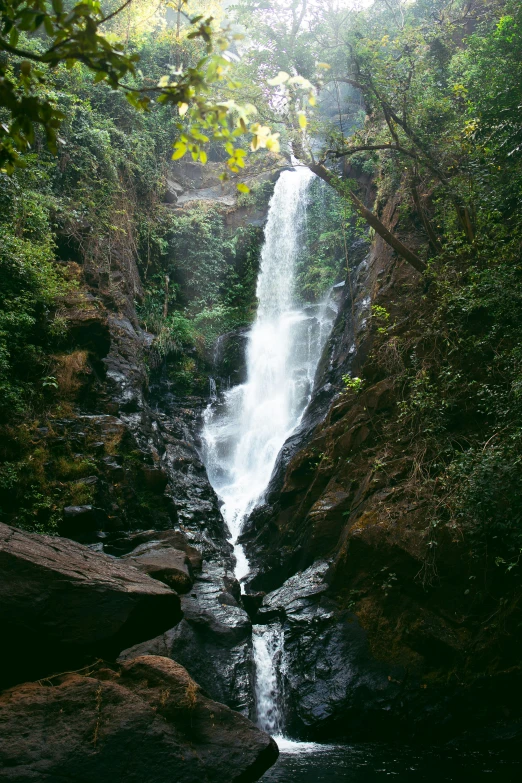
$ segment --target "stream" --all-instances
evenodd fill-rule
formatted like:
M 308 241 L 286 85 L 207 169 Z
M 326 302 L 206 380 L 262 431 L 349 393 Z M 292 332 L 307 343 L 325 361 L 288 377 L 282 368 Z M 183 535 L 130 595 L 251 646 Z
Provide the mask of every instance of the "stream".
M 278 761 L 262 778 L 263 783 L 337 783 L 348 781 L 352 783 L 377 783 L 388 778 L 403 781 L 438 783 L 442 781 L 453 781 L 460 783 L 471 783 L 477 779 L 497 783 L 513 783 L 522 779 L 522 764 L 519 759 L 508 759 L 494 752 L 441 747 L 412 747 L 401 745 L 371 744 L 338 745 L 292 742 L 277 737 L 280 753 Z

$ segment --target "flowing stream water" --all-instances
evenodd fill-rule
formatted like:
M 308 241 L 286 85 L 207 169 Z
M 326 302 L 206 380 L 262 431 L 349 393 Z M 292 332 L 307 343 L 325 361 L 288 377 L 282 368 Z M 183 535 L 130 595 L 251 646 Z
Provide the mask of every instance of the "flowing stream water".
M 249 333 L 246 358 L 247 382 L 226 391 L 220 404 L 211 403 L 206 410 L 203 433 L 203 456 L 211 483 L 222 502 L 222 512 L 229 529 L 236 559 L 235 575 L 240 581 L 248 574 L 249 566 L 243 547 L 238 541 L 245 519 L 262 500 L 283 444 L 299 424 L 311 396 L 316 369 L 327 338 L 332 328 L 335 312 L 327 297 L 321 304 L 311 307 L 297 304 L 295 292 L 296 269 L 306 223 L 307 190 L 314 175 L 306 168 L 281 173 L 270 202 L 257 286 L 258 309 L 256 319 Z M 254 629 L 253 646 L 256 675 L 257 723 L 271 734 L 280 734 L 284 731 L 279 670 L 283 655 L 283 638 L 280 626 L 259 626 Z M 216 392 L 211 383 L 211 395 Z

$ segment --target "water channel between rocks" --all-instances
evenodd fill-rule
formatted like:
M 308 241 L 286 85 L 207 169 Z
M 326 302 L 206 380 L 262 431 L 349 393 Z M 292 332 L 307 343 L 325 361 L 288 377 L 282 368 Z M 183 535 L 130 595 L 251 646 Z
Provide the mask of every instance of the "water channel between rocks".
M 295 290 L 296 269 L 305 226 L 308 187 L 314 176 L 308 169 L 298 169 L 281 173 L 270 203 L 257 285 L 258 309 L 256 319 L 249 333 L 246 352 L 247 381 L 225 392 L 220 399 L 216 399 L 215 386 L 211 383 L 211 402 L 206 412 L 203 433 L 203 455 L 210 481 L 222 503 L 222 512 L 229 529 L 236 560 L 235 575 L 239 581 L 249 573 L 248 559 L 238 540 L 245 520 L 263 497 L 282 446 L 298 425 L 311 398 L 316 369 L 335 317 L 335 310 L 328 299 L 314 306 L 302 306 L 296 301 Z M 279 668 L 283 658 L 281 626 L 256 626 L 253 633 L 253 649 L 255 668 L 257 719 L 259 726 L 272 734 L 282 734 L 284 729 Z

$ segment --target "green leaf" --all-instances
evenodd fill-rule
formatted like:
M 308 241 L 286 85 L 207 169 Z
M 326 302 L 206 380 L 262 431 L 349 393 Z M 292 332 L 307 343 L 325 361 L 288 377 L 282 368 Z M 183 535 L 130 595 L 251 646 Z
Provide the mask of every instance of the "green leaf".
M 267 80 L 267 83 L 271 86 L 278 86 L 283 84 L 290 79 L 290 75 L 283 71 L 279 71 L 278 75 L 271 79 Z
M 183 143 L 179 142 L 176 142 L 175 147 L 175 151 L 172 156 L 172 160 L 177 160 L 183 157 L 187 151 L 187 145 Z

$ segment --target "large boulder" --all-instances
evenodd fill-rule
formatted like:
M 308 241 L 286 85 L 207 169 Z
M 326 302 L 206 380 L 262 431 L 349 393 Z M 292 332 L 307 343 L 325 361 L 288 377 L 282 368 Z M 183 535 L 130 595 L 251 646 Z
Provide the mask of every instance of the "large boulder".
M 169 657 L 186 667 L 190 675 L 194 677 L 212 698 L 248 716 L 253 714 L 254 709 L 252 693 L 253 673 L 251 643 L 251 622 L 245 611 L 238 605 L 239 587 L 218 565 L 208 564 L 201 575 L 197 576 L 189 595 L 180 597 L 184 618 L 179 624 L 161 635 L 124 650 L 118 660 L 128 660 L 144 655 L 157 655 Z
M 254 622 L 266 625 L 264 632 L 279 640 L 274 647 L 274 661 L 288 707 L 286 716 L 287 728 L 294 735 L 323 740 L 338 736 L 355 738 L 368 737 L 383 739 L 393 736 L 399 722 L 394 709 L 402 694 L 402 673 L 397 667 L 381 664 L 370 657 L 365 634 L 353 613 L 329 598 L 326 580 L 329 565 L 326 561 L 321 561 L 287 580 L 280 588 L 264 596 Z M 264 633 L 259 624 L 256 633 Z
M 202 555 L 200 551 L 190 544 L 183 532 L 176 530 L 167 530 L 161 531 L 150 530 L 137 533 L 132 536 L 132 549 L 144 543 L 160 542 L 186 554 L 193 569 L 201 569 L 202 565 Z
M 27 533 L 0 523 L 0 621 L 4 640 L 0 653 L 0 687 L 83 664 L 90 655 L 108 656 L 117 654 L 123 647 L 152 637 L 174 626 L 182 618 L 179 596 L 166 586 L 135 569 L 129 564 L 93 551 L 82 545 L 69 540 Z
M 209 699 L 181 666 L 166 658 L 145 656 L 123 664 L 120 672 L 105 668 L 89 676 L 68 674 L 45 683 L 25 683 L 0 695 L 0 764 L 2 780 L 18 783 L 33 781 L 81 781 L 85 783 L 144 783 L 167 783 L 192 783 L 196 781 L 242 783 L 258 780 L 277 758 L 278 752 L 275 742 L 244 717 Z
M 181 530 L 168 529 L 166 530 L 150 530 L 140 531 L 136 533 L 122 533 L 118 538 L 114 538 L 109 544 L 104 546 L 104 551 L 109 554 L 121 557 L 128 555 L 133 555 L 135 550 L 143 544 L 150 544 L 162 546 L 169 546 L 186 554 L 192 569 L 201 570 L 203 562 L 203 557 L 200 551 L 190 543 L 186 535 Z
M 128 562 L 141 571 L 173 588 L 180 593 L 187 593 L 193 584 L 191 563 L 185 552 L 176 549 L 165 542 L 152 541 L 140 545 L 129 554 L 121 558 Z

